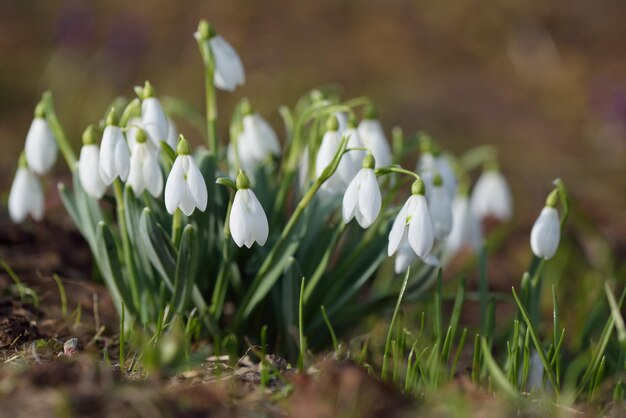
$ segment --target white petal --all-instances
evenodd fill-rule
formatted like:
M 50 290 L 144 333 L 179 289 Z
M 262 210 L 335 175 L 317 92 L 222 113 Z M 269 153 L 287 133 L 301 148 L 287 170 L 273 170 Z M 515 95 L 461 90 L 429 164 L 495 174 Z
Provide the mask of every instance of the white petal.
M 134 193 L 137 197 L 142 194 L 146 187 L 144 180 L 144 157 L 146 152 L 145 148 L 146 144 L 138 144 L 133 149 L 130 159 L 130 168 L 127 183 L 132 188 Z
M 105 184 L 110 185 L 113 181 L 117 174 L 116 171 L 116 159 L 115 152 L 118 139 L 118 133 L 121 134 L 120 128 L 115 126 L 106 126 L 103 135 L 100 147 L 99 172 L 102 179 Z
M 169 130 L 169 124 L 168 119 L 158 98 L 152 97 L 143 99 L 142 106 L 142 124 L 148 135 L 154 144 L 158 147 L 161 140 L 167 141 Z
M 276 133 L 269 123 L 261 116 L 257 113 L 244 117 L 244 129 L 249 130 L 251 134 L 256 140 L 261 150 L 260 156 L 263 160 L 269 155 L 280 155 L 280 147 Z
M 33 192 L 30 189 L 31 183 L 29 177 L 31 174 L 27 168 L 20 167 L 18 168 L 13 182 L 11 188 L 8 201 L 8 208 L 11 219 L 16 223 L 20 223 L 26 219 L 30 209 L 30 194 Z
M 320 177 L 323 172 L 332 161 L 339 147 L 341 138 L 338 131 L 327 131 L 323 137 L 321 145 L 316 158 L 315 171 L 316 169 L 316 177 Z
M 434 186 L 432 190 L 431 195 L 428 201 L 428 205 L 432 223 L 436 240 L 440 240 L 446 237 L 451 232 L 453 219 L 451 203 L 448 192 L 442 185 L 438 187 Z
M 432 249 L 434 241 L 434 235 L 427 203 L 425 197 L 421 195 L 414 195 L 410 197 L 414 200 L 414 206 L 413 210 L 410 214 L 411 217 L 408 228 L 408 241 L 418 257 L 423 258 L 427 256 Z
M 187 175 L 187 184 L 191 194 L 195 200 L 195 205 L 199 210 L 204 211 L 207 205 L 207 187 L 204 179 L 202 175 L 191 156 L 187 156 L 189 163 L 189 169 Z
M 137 117 L 134 117 L 129 119 L 126 126 L 127 128 L 126 132 L 126 136 L 128 143 L 129 148 L 131 153 L 136 143 L 136 135 L 139 128 L 143 127 L 141 118 Z
M 474 188 L 471 201 L 472 209 L 477 217 L 481 219 L 491 216 L 503 221 L 509 220 L 512 215 L 512 199 L 510 190 L 504 176 L 498 171 L 490 170 L 482 173 Z
M 450 199 L 453 199 L 456 194 L 458 183 L 455 172 L 450 161 L 450 158 L 445 155 L 440 155 L 436 157 L 435 162 L 437 169 L 441 176 L 443 180 L 443 185 L 447 191 Z
M 116 145 L 115 150 L 115 161 L 116 173 L 122 181 L 126 181 L 129 173 L 130 167 L 130 159 L 129 150 L 125 140 L 124 139 L 123 134 L 121 134 Z
M 397 253 L 394 264 L 394 270 L 396 274 L 404 273 L 412 263 L 413 264 L 417 259 L 417 257 L 407 241 L 405 241 L 400 246 Z
M 560 239 L 560 224 L 558 212 L 555 208 L 549 207 L 544 207 L 532 228 L 530 239 L 532 251 L 538 257 L 548 259 L 553 257 L 558 247 Z
M 406 233 L 407 220 L 407 216 L 408 208 L 410 204 L 410 197 L 400 211 L 394 221 L 390 232 L 388 238 L 389 239 L 388 254 L 390 256 L 394 254 L 397 250 L 401 242 L 403 237 Z
M 361 178 L 360 187 L 361 185 L 358 195 L 358 203 L 359 211 L 363 216 L 363 222 L 359 224 L 364 228 L 369 227 L 374 221 L 380 212 L 382 201 L 380 189 L 374 171 L 371 169 L 362 169 L 359 174 L 363 173 Z
M 42 189 L 41 184 L 38 177 L 32 173 L 30 173 L 30 183 L 30 213 L 34 220 L 39 221 L 43 218 L 44 212 L 44 197 Z
M 93 144 L 91 145 L 82 145 L 78 164 L 79 178 L 81 185 L 87 194 L 95 199 L 99 199 L 103 196 L 107 186 L 102 180 L 98 172 L 99 162 L 100 158 L 98 145 Z
M 146 156 L 144 157 L 143 168 L 143 180 L 148 190 L 153 197 L 159 197 L 163 189 L 163 179 L 162 175 L 161 170 L 157 161 L 155 154 L 151 152 L 146 152 Z
M 345 193 L 343 198 L 342 211 L 342 215 L 345 223 L 350 222 L 354 216 L 355 209 L 358 201 L 359 192 L 360 184 L 360 172 L 352 181 L 348 186 Z
M 245 243 L 250 232 L 251 227 L 249 224 L 248 219 L 247 202 L 243 201 L 248 197 L 243 194 L 243 190 L 238 190 L 235 195 L 231 209 L 229 223 L 230 232 L 233 239 L 237 246 L 242 247 Z
M 245 84 L 245 75 L 243 66 L 238 54 L 232 46 L 220 35 L 216 35 L 209 40 L 209 44 L 215 61 L 215 70 L 214 81 L 217 88 L 228 91 L 233 91 L 237 86 Z
M 389 166 L 392 162 L 392 154 L 387 140 L 379 120 L 374 120 L 364 119 L 359 123 L 358 130 L 360 138 L 364 145 L 369 149 L 370 149 L 376 161 L 376 168 L 383 166 Z
M 181 201 L 179 205 L 180 210 L 187 216 L 190 216 L 196 208 L 196 203 L 194 198 L 191 193 L 187 184 L 185 184 L 184 193 Z
M 267 217 L 261 205 L 253 191 L 251 189 L 247 189 L 249 193 L 249 201 L 250 215 L 252 218 L 252 227 L 253 237 L 260 246 L 263 246 L 266 242 L 268 237 L 269 229 Z
M 180 155 L 178 156 L 175 161 L 169 174 L 166 182 L 165 189 L 164 199 L 167 211 L 171 214 L 173 214 L 182 201 L 185 193 L 186 183 L 183 170 L 183 161 Z
M 55 138 L 46 119 L 35 117 L 32 122 L 26 137 L 25 150 L 26 159 L 29 167 L 34 172 L 41 175 L 47 173 L 55 162 L 58 154 L 58 149 Z
M 176 147 L 178 140 L 179 133 L 177 127 L 174 122 L 174 121 L 169 118 L 168 119 L 168 129 L 167 142 L 170 146 L 172 149 L 176 149 Z

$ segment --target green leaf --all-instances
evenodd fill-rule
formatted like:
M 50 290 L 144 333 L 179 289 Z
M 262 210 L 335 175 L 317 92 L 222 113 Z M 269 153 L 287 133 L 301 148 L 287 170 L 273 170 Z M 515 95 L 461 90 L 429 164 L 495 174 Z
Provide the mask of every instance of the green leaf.
M 134 315 L 139 307 L 134 306 L 130 292 L 124 281 L 124 276 L 118 253 L 118 246 L 114 237 L 110 229 L 103 221 L 98 224 L 96 239 L 100 269 L 118 312 L 121 312 L 122 304 L 129 308 Z
M 198 256 L 198 252 L 197 237 L 195 229 L 192 225 L 187 225 L 184 229 L 181 240 L 177 261 L 172 304 L 178 312 L 185 313 L 192 290 L 195 283 L 195 278 Z
M 509 382 L 506 377 L 493 358 L 490 351 L 486 338 L 482 337 L 480 342 L 483 356 L 486 365 L 493 379 L 494 383 L 498 386 L 500 390 L 508 396 L 514 399 L 518 398 L 519 394 L 513 386 Z
M 161 276 L 170 290 L 174 288 L 173 284 L 176 276 L 176 261 L 178 256 L 171 243 L 169 235 L 164 230 L 154 219 L 150 209 L 145 208 L 142 213 L 140 220 L 140 227 L 139 229 L 140 239 L 143 244 L 145 252 L 153 266 Z

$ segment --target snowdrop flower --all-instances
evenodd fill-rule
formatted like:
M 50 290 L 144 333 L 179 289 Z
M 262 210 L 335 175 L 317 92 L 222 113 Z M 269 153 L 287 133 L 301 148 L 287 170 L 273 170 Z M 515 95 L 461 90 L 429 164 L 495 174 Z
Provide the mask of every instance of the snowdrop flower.
M 143 89 L 142 106 L 142 127 L 147 132 L 148 136 L 154 145 L 160 149 L 160 141 L 166 141 L 173 150 L 176 146 L 176 138 L 170 138 L 169 133 L 169 121 L 156 94 L 154 89 L 150 83 L 146 82 Z
M 35 110 L 35 116 L 32 122 L 26 137 L 25 150 L 26 160 L 30 169 L 37 174 L 42 175 L 48 172 L 55 162 L 58 154 L 58 147 L 53 133 L 45 116 L 45 111 L 43 103 L 39 103 Z
M 280 147 L 276 133 L 268 122 L 259 114 L 254 112 L 248 101 L 244 99 L 241 106 L 243 128 L 237 139 L 235 147 L 231 144 L 229 148 L 229 159 L 232 166 L 236 166 L 238 161 L 241 168 L 253 177 L 259 166 L 266 161 L 272 156 L 278 156 L 280 153 Z
M 135 139 L 138 131 L 142 128 L 142 119 L 139 117 L 132 117 L 127 121 L 126 128 L 126 136 L 129 148 L 132 153 L 134 147 L 137 141 Z M 157 150 L 151 142 L 147 142 L 152 149 Z
M 315 167 L 315 172 L 317 178 L 321 177 L 324 171 L 332 162 L 341 144 L 341 134 L 338 130 L 338 121 L 335 116 L 331 116 L 328 120 L 327 125 L 327 129 L 322 139 L 322 142 L 316 158 Z M 346 189 L 347 185 L 337 170 L 322 185 L 323 190 L 333 195 L 342 193 Z
M 557 202 L 558 195 L 558 191 L 554 190 L 549 196 L 543 209 L 532 227 L 530 239 L 531 247 L 534 254 L 538 257 L 544 259 L 551 259 L 555 254 L 559 244 L 561 231 L 560 224 L 559 215 L 555 207 Z
M 200 23 L 197 31 L 194 35 L 200 46 L 205 60 L 211 59 L 205 51 L 208 46 L 214 67 L 214 84 L 219 89 L 227 91 L 234 91 L 237 86 L 243 86 L 245 82 L 245 74 L 242 62 L 239 56 L 233 47 L 221 36 L 216 33 L 213 27 L 203 20 Z
M 372 153 L 376 160 L 377 168 L 391 165 L 392 161 L 392 154 L 385 134 L 377 115 L 376 110 L 372 105 L 367 109 L 365 117 L 360 123 L 358 127 L 358 132 L 363 143 Z
M 130 159 L 130 170 L 127 183 L 132 189 L 136 197 L 139 196 L 147 189 L 152 196 L 156 198 L 161 194 L 163 187 L 163 180 L 156 154 L 147 141 L 147 136 L 144 130 L 139 128 L 136 133 L 136 143 L 132 151 Z
M 471 199 L 471 207 L 477 217 L 482 220 L 489 216 L 492 216 L 497 219 L 503 221 L 509 220 L 512 215 L 512 198 L 510 190 L 505 178 L 497 168 L 491 167 L 483 171 L 474 188 Z
M 446 240 L 446 248 L 450 255 L 454 255 L 460 251 L 463 247 L 468 247 L 475 251 L 479 250 L 483 243 L 482 228 L 480 222 L 472 210 L 468 196 L 467 185 L 463 185 L 460 189 L 452 204 L 452 228 Z
M 44 198 L 40 182 L 36 175 L 28 168 L 25 153 L 22 153 L 19 164 L 9 195 L 8 204 L 9 214 L 14 223 L 20 223 L 24 221 L 29 214 L 38 222 L 43 218 L 44 210 Z
M 432 181 L 436 172 L 442 177 L 444 187 L 448 194 L 451 201 L 456 194 L 457 184 L 457 179 L 449 157 L 433 150 L 434 146 L 429 138 L 423 138 L 420 147 L 421 155 L 418 161 L 417 171 L 420 175 L 426 184 L 427 192 L 428 197 L 432 189 Z
M 116 177 L 119 177 L 122 181 L 126 181 L 130 168 L 130 159 L 128 146 L 121 128 L 117 124 L 115 111 L 112 109 L 107 118 L 107 125 L 104 130 L 101 144 L 99 164 L 99 172 L 103 182 L 107 185 L 111 185 Z
M 80 183 L 82 187 L 89 196 L 96 199 L 100 199 L 104 194 L 107 186 L 103 181 L 98 171 L 100 160 L 100 150 L 96 140 L 97 134 L 94 126 L 90 124 L 84 132 L 82 138 L 83 145 L 81 149 L 78 162 L 78 171 Z
M 262 207 L 255 194 L 250 188 L 250 182 L 243 171 L 239 170 L 236 182 L 237 189 L 230 212 L 229 226 L 232 237 L 237 246 L 241 247 L 244 245 L 250 248 L 255 241 L 262 247 L 267 241 L 269 229 L 267 217 Z
M 191 215 L 196 207 L 203 212 L 207 205 L 207 189 L 205 181 L 195 162 L 190 154 L 190 147 L 185 138 L 181 134 L 177 149 L 177 156 L 167 179 L 164 198 L 167 211 L 173 215 L 178 207 L 186 216 Z
M 400 245 L 396 254 L 394 262 L 394 272 L 397 274 L 405 273 L 410 266 L 419 259 L 418 258 L 408 242 L 409 241 L 404 240 Z
M 425 260 L 431 252 L 434 242 L 434 233 L 427 202 L 425 196 L 425 186 L 423 180 L 419 179 L 414 182 L 412 189 L 412 194 L 400 211 L 393 223 L 389 236 L 388 255 L 393 255 L 404 241 L 408 241 L 409 245 L 418 257 Z
M 366 151 L 362 150 L 354 150 L 356 148 L 364 148 L 356 127 L 356 121 L 353 115 L 346 121 L 345 130 L 341 130 L 341 123 L 338 117 L 337 120 L 339 123 L 339 130 L 343 135 L 348 137 L 347 149 L 354 149 L 343 156 L 337 168 L 337 172 L 343 183 L 347 186 L 353 180 L 361 168 L 362 163 L 364 159 L 368 155 Z
M 433 227 L 435 239 L 439 241 L 447 237 L 451 230 L 453 221 L 452 206 L 448 192 L 445 188 L 445 184 L 441 176 L 438 172 L 434 177 L 433 182 L 433 187 L 430 195 L 428 198 L 428 205 Z
M 347 188 L 343 200 L 342 214 L 345 223 L 350 222 L 355 216 L 361 228 L 367 228 L 372 224 L 380 212 L 382 199 L 380 189 L 374 171 L 375 161 L 372 155 L 368 154 L 363 161 L 363 167 L 357 174 Z

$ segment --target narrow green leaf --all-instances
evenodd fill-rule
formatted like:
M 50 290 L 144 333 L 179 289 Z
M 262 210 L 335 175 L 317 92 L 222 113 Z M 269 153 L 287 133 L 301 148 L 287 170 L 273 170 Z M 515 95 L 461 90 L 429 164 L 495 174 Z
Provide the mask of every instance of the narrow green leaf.
M 493 358 L 490 351 L 489 346 L 485 337 L 481 337 L 481 347 L 484 360 L 485 358 L 485 363 L 495 383 L 501 391 L 511 398 L 516 399 L 520 396 L 517 391 L 509 382 L 506 377 Z
M 145 252 L 150 261 L 167 285 L 170 290 L 173 290 L 176 273 L 176 261 L 178 256 L 171 243 L 169 235 L 164 230 L 154 219 L 150 209 L 145 208 L 141 214 L 139 231 L 141 241 L 143 244 Z
M 198 254 L 197 236 L 195 231 L 195 227 L 188 225 L 183 230 L 177 261 L 173 295 L 172 300 L 172 304 L 178 312 L 182 313 L 186 312 L 189 300 L 194 284 L 197 264 Z
M 381 376 L 383 380 L 387 380 L 388 361 L 388 357 L 391 344 L 392 334 L 393 336 L 395 322 L 401 305 L 402 298 L 404 294 L 408 281 L 410 274 L 410 266 L 406 272 L 398 297 L 392 318 L 389 327 L 385 348 L 383 359 L 382 369 Z
M 122 302 L 136 316 L 138 307 L 133 306 L 131 294 L 125 282 L 122 267 L 118 256 L 119 252 L 116 241 L 110 229 L 103 221 L 98 224 L 96 242 L 97 240 L 98 256 L 100 269 L 118 312 L 121 312 Z

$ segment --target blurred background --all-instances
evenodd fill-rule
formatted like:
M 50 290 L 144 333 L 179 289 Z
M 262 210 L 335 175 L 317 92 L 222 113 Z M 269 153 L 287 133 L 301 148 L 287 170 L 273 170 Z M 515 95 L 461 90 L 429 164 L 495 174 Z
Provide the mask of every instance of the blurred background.
M 240 52 L 247 74 L 247 84 L 232 94 L 219 93 L 220 136 L 225 139 L 230 112 L 243 95 L 282 132 L 282 126 L 276 110 L 281 103 L 292 106 L 302 93 L 321 84 L 336 83 L 345 98 L 367 94 L 377 103 L 388 134 L 394 125 L 402 126 L 407 134 L 423 128 L 450 151 L 459 152 L 480 144 L 497 145 L 503 169 L 513 187 L 517 211 L 514 222 L 525 233 L 540 210 L 552 180 L 559 175 L 567 182 L 582 213 L 599 226 L 601 233 L 618 254 L 626 254 L 626 168 L 626 24 L 626 2 L 619 0 L 532 1 L 484 0 L 435 1 L 365 0 L 336 1 L 248 0 L 215 1 L 119 0 L 7 0 L 0 2 L 0 129 L 3 147 L 0 156 L 0 217 L 6 219 L 6 197 L 34 110 L 43 90 L 52 89 L 58 114 L 77 150 L 82 129 L 102 117 L 108 104 L 118 95 L 133 96 L 132 86 L 151 80 L 160 95 L 175 95 L 203 110 L 203 79 L 201 61 L 192 35 L 200 18 L 206 18 Z M 198 143 L 200 135 L 180 122 L 179 128 Z M 45 184 L 48 194 L 56 194 L 54 179 Z M 57 173 L 66 172 L 59 157 Z M 527 240 L 523 257 L 528 258 Z

